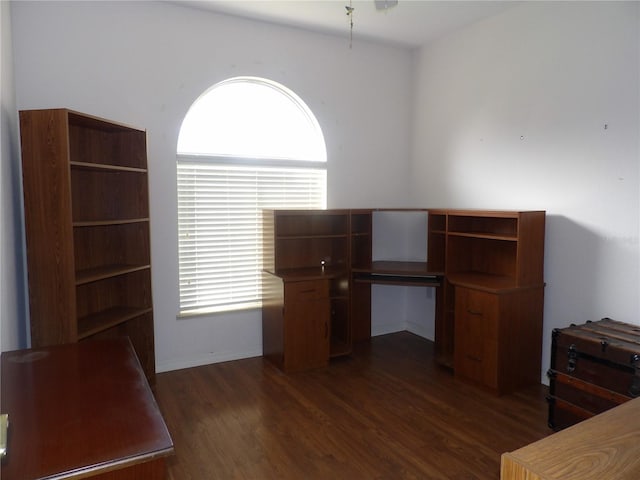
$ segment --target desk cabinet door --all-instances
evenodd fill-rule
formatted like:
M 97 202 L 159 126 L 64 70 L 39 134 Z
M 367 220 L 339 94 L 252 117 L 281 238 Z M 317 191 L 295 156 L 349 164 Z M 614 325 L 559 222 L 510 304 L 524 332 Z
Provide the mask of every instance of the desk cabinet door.
M 330 345 L 330 304 L 328 283 L 322 279 L 317 281 L 287 282 L 285 286 L 285 312 L 284 327 L 285 331 L 284 346 L 285 371 L 295 371 L 321 367 L 328 365 Z
M 498 331 L 499 297 L 493 294 L 461 287 L 456 287 L 455 294 L 455 353 L 454 367 L 456 376 L 462 377 L 487 386 L 493 389 L 498 388 Z

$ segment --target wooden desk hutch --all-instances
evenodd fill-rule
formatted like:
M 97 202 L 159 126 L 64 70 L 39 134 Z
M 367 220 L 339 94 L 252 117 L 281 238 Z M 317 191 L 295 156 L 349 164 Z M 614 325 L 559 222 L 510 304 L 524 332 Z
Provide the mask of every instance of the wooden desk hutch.
M 264 210 L 263 348 L 265 356 L 286 372 L 298 371 L 327 365 L 331 357 L 351 354 L 351 343 L 369 339 L 371 334 L 371 284 L 436 286 L 435 338 L 436 360 L 442 365 L 453 368 L 455 375 L 498 393 L 504 393 L 529 384 L 539 383 L 542 336 L 545 211 L 422 210 L 427 216 L 427 262 L 372 261 L 372 217 L 378 209 L 335 210 Z

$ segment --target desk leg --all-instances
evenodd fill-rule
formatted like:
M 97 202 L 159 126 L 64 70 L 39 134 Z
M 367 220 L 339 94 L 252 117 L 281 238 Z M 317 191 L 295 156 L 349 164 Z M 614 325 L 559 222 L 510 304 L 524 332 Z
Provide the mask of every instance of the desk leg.
M 351 314 L 352 336 L 353 342 L 359 342 L 371 339 L 371 284 L 369 283 L 352 281 L 351 308 Z
M 435 328 L 435 351 L 436 361 L 441 365 L 446 367 L 453 368 L 454 346 L 454 287 L 445 279 L 443 279 L 442 285 L 436 288 Z

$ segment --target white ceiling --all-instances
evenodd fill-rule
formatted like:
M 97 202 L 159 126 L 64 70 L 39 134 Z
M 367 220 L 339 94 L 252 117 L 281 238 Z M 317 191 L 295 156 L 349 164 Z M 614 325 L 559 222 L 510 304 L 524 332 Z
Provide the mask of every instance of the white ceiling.
M 222 13 L 297 27 L 349 37 L 350 21 L 345 6 L 353 6 L 353 42 L 357 42 L 358 38 L 383 42 L 405 47 L 415 47 L 424 45 L 455 30 L 488 17 L 498 14 L 520 2 L 511 0 L 503 1 L 477 0 L 473 1 L 451 0 L 399 0 L 396 6 L 383 10 L 376 10 L 374 0 L 184 0 L 179 3 Z

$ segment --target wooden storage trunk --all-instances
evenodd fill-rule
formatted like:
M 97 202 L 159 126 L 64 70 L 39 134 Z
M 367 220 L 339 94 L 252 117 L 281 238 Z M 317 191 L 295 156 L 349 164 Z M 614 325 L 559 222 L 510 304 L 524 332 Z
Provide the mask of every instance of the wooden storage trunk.
M 548 373 L 550 384 L 548 400 L 549 406 L 548 420 L 549 426 L 555 430 L 560 430 L 618 405 L 640 395 L 640 327 L 605 318 L 601 320 L 554 330 L 552 336 L 551 367 Z

